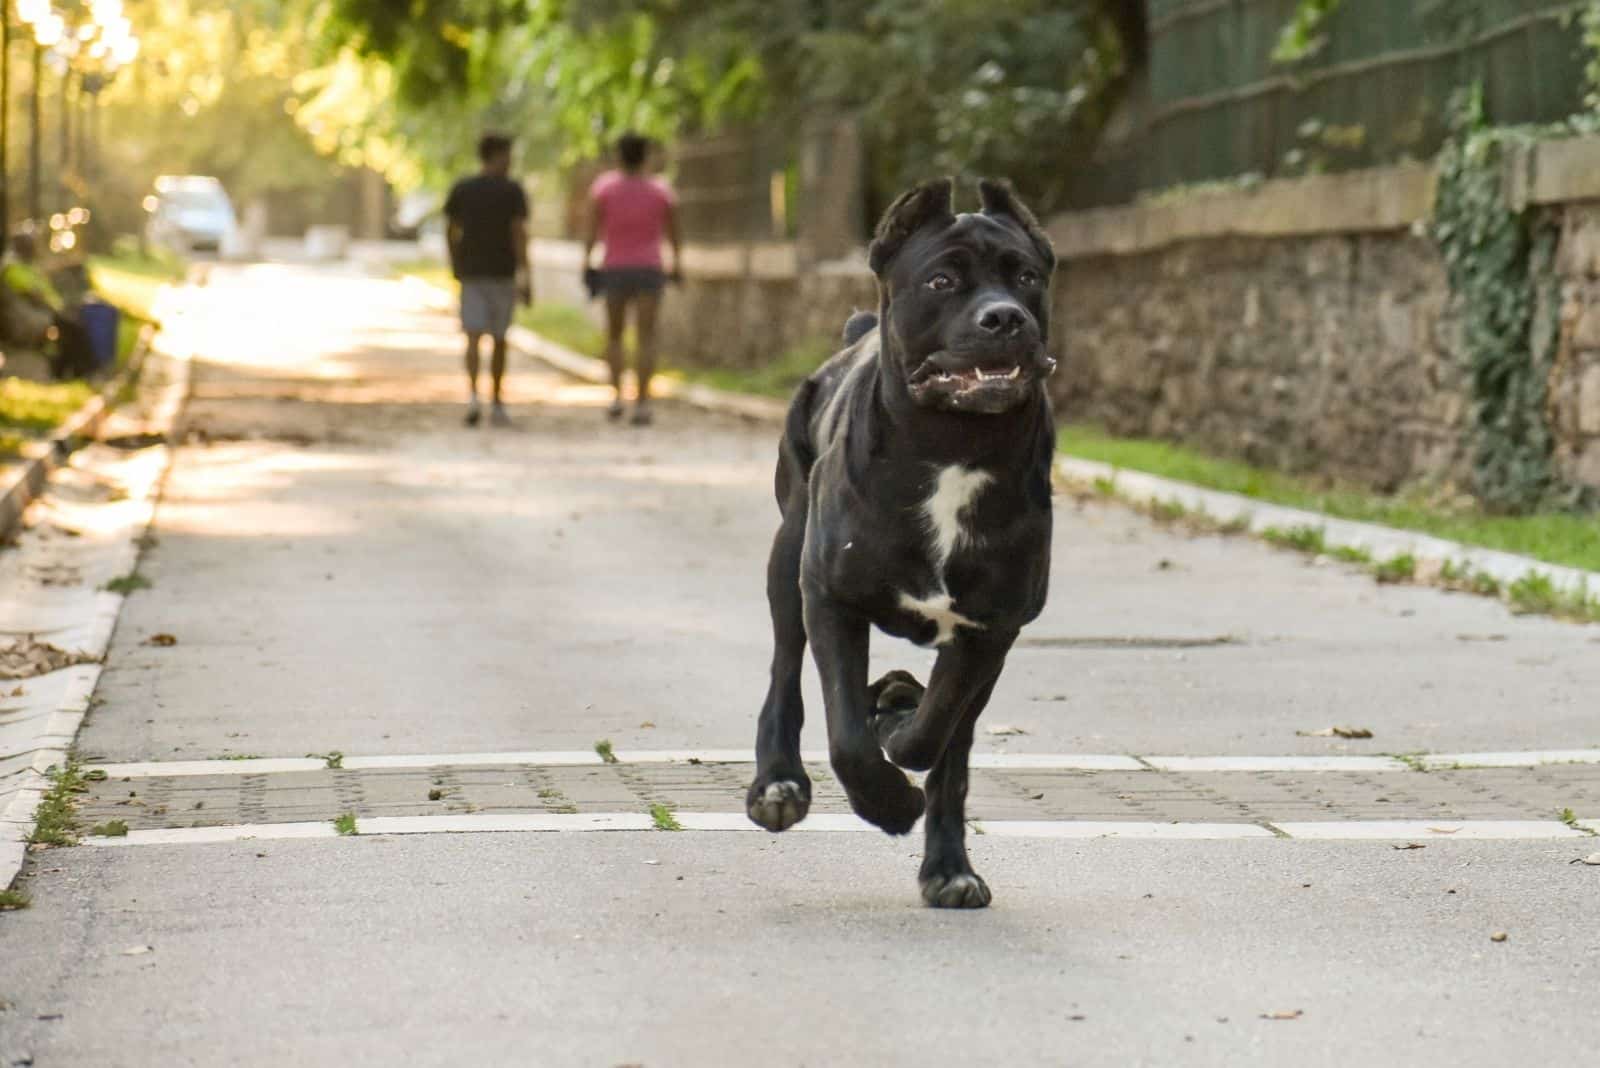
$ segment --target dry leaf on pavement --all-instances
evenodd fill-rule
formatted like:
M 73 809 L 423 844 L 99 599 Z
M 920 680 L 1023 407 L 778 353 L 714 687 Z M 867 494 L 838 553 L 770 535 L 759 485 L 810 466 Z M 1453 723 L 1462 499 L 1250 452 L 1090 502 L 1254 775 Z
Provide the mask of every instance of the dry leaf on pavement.
M 1025 735 L 1027 731 L 1017 726 L 1005 724 L 991 724 L 986 727 L 986 733 L 991 736 Z
M 1336 725 L 1313 731 L 1296 731 L 1297 736 L 1310 737 L 1336 737 L 1348 739 L 1369 739 L 1374 736 L 1370 729 Z
M 153 646 L 164 647 L 168 647 L 175 646 L 178 642 L 177 638 L 173 635 L 169 633 L 156 633 L 146 640 L 145 644 Z
M 1303 1014 L 1303 1010 L 1299 1009 L 1293 1010 L 1283 1010 L 1264 1013 L 1260 1014 L 1260 1018 L 1268 1020 L 1292 1020 L 1299 1019 Z

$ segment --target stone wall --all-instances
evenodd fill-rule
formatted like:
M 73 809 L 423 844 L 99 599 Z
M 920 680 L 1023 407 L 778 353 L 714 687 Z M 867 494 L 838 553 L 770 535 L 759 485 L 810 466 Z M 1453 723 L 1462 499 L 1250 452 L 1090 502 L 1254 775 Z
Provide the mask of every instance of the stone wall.
M 1047 224 L 1062 262 L 1055 282 L 1053 348 L 1063 361 L 1051 388 L 1063 417 L 1099 423 L 1120 434 L 1167 439 L 1283 470 L 1316 473 L 1385 490 L 1416 484 L 1465 488 L 1470 474 L 1472 401 L 1442 264 L 1424 226 L 1432 213 L 1434 171 L 1424 165 L 1291 180 L 1060 217 Z M 686 281 L 666 294 L 662 348 L 670 363 L 751 368 L 810 338 L 837 338 L 851 311 L 876 307 L 876 287 L 862 256 L 803 266 L 793 244 L 688 249 Z M 1539 144 L 1508 171 L 1512 203 L 1543 212 L 1560 227 L 1561 324 L 1548 393 L 1558 467 L 1570 479 L 1600 487 L 1600 137 Z M 577 251 L 539 251 L 540 265 L 575 274 Z
M 1102 423 L 1116 434 L 1183 441 L 1217 454 L 1291 471 L 1312 471 L 1385 489 L 1420 480 L 1455 481 L 1465 475 L 1466 382 L 1450 346 L 1444 271 L 1427 239 L 1401 234 L 1193 240 L 1138 254 L 1067 259 L 1058 272 L 1055 290 L 1055 331 L 1062 364 L 1053 385 L 1061 416 Z
M 1556 264 L 1562 278 L 1561 334 L 1551 376 L 1550 411 L 1557 438 L 1556 461 L 1569 480 L 1600 487 L 1600 204 L 1589 202 L 1567 206 L 1562 213 L 1562 235 Z

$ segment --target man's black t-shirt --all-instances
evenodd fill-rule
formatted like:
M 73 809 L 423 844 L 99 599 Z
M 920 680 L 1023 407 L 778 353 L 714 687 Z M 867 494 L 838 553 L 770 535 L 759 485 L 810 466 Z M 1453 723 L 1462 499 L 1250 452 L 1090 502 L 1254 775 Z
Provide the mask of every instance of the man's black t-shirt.
M 519 263 L 512 239 L 512 222 L 528 216 L 528 203 L 522 187 L 511 179 L 497 175 L 479 174 L 457 182 L 450 192 L 444 208 L 447 219 L 461 230 L 461 238 L 452 248 L 452 268 L 456 278 L 512 278 L 515 274 Z

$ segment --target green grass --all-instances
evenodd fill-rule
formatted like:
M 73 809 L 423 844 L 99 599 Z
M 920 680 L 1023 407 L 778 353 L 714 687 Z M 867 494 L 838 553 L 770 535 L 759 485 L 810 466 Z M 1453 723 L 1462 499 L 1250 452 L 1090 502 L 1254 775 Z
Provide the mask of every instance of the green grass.
M 30 907 L 31 903 L 30 897 L 21 891 L 13 889 L 0 890 L 0 912 L 20 910 Z
M 94 826 L 89 830 L 91 835 L 103 837 L 126 837 L 129 830 L 127 823 L 122 820 L 112 820 Z
M 79 825 L 76 816 L 76 796 L 87 791 L 84 778 L 76 761 L 70 760 L 64 768 L 52 769 L 49 774 L 52 786 L 42 797 L 36 813 L 34 830 L 28 839 L 30 843 L 58 846 L 77 845 Z
M 680 831 L 684 829 L 676 819 L 670 808 L 658 801 L 650 805 L 650 813 L 656 829 L 667 831 Z
M 92 387 L 81 381 L 54 383 L 37 382 L 13 377 L 0 380 L 0 431 L 11 431 L 18 437 L 47 434 L 80 408 L 93 394 Z
M 1411 495 L 1387 496 L 1348 486 L 1324 486 L 1311 479 L 1258 468 L 1245 463 L 1211 457 L 1190 448 L 1159 441 L 1113 437 L 1096 428 L 1076 424 L 1062 428 L 1058 441 L 1062 451 L 1074 456 L 1183 481 L 1276 504 L 1322 512 L 1337 517 L 1414 530 L 1468 544 L 1526 555 L 1551 563 L 1600 571 L 1600 514 L 1546 513 L 1528 516 L 1497 516 L 1474 509 L 1441 506 Z
M 687 380 L 730 391 L 787 399 L 804 379 L 837 350 L 838 344 L 834 339 L 817 337 L 804 340 L 788 348 L 774 360 L 760 367 L 744 369 L 722 368 L 676 368 L 672 373 Z
M 136 571 L 108 581 L 103 588 L 106 591 L 126 595 L 137 590 L 151 588 L 153 584 L 146 578 Z
M 1399 584 L 1411 582 L 1416 575 L 1417 563 L 1415 557 L 1409 553 L 1402 553 L 1376 564 L 1373 570 L 1374 576 L 1380 584 Z
M 607 739 L 595 741 L 594 750 L 606 764 L 613 764 L 620 763 L 614 753 L 611 741 Z
M 89 264 L 92 288 L 108 302 L 120 308 L 126 317 L 152 322 L 154 305 L 160 289 L 165 285 L 183 281 L 188 267 L 180 261 L 164 257 L 144 257 L 130 253 L 118 255 L 91 257 Z
M 1322 555 L 1326 550 L 1325 531 L 1321 526 L 1301 525 L 1288 528 L 1268 527 L 1262 530 L 1261 535 L 1263 539 L 1277 546 L 1314 555 Z
M 332 821 L 338 836 L 353 836 L 358 834 L 358 830 L 356 816 L 349 811 L 341 814 Z
M 603 356 L 605 347 L 605 332 L 591 320 L 583 307 L 557 302 L 536 302 L 530 307 L 519 306 L 516 312 L 516 322 L 550 341 L 585 355 L 596 357 Z

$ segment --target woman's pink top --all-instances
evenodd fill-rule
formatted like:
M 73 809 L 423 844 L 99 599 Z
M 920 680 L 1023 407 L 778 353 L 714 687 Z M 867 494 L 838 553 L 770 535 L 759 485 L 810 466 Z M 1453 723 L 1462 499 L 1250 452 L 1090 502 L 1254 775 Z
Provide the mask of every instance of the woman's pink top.
M 662 180 L 615 170 L 602 174 L 592 184 L 589 195 L 600 216 L 599 236 L 604 246 L 603 268 L 622 268 L 635 267 L 658 268 L 662 266 L 661 244 L 670 208 L 676 200 L 670 187 Z

